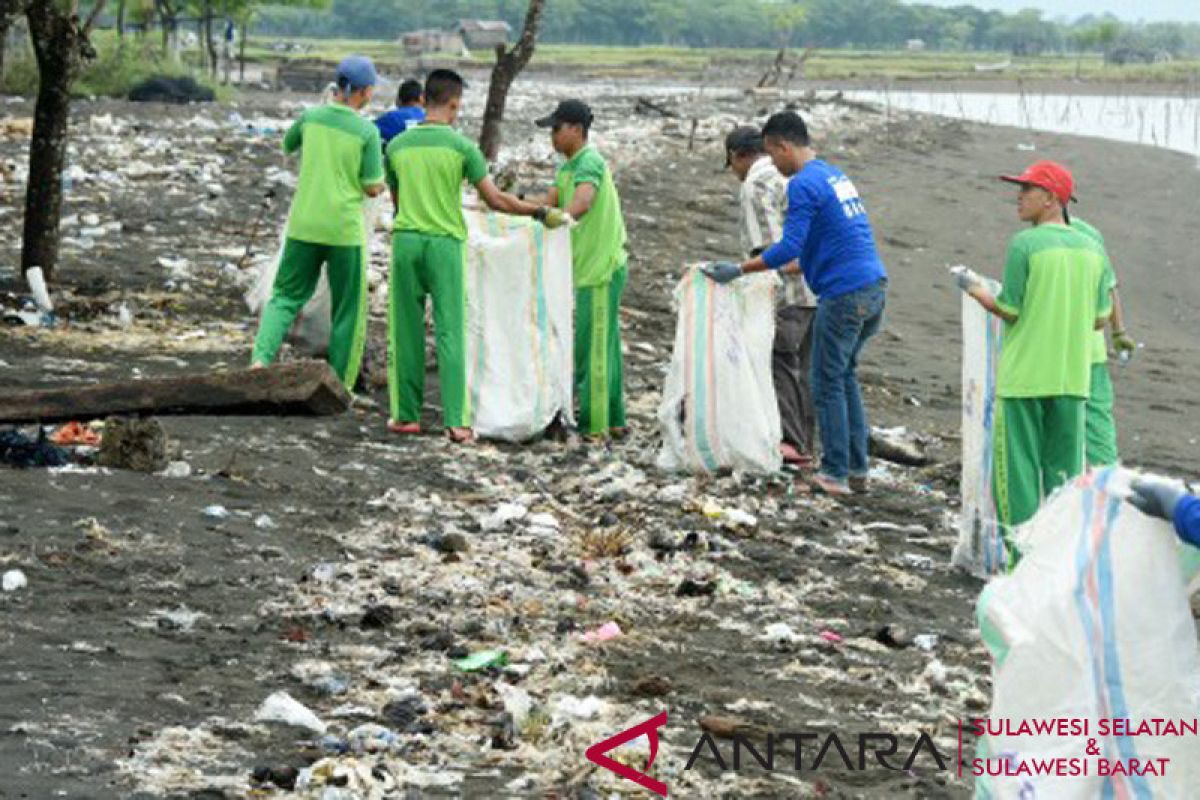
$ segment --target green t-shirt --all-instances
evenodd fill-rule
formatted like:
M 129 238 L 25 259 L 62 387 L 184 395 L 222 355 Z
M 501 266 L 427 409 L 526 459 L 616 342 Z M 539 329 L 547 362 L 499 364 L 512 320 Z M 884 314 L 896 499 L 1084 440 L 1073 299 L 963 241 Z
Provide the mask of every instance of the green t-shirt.
M 1108 350 L 1104 330 L 1094 332 L 1092 347 L 1092 364 L 1105 364 L 1108 360 Z M 1104 237 L 1095 227 L 1080 219 L 1071 219 L 1071 227 L 1090 237 L 1106 250 Z M 1106 254 L 1105 263 L 1105 282 L 1110 292 L 1116 285 L 1115 273 Z
M 596 187 L 596 194 L 589 210 L 571 230 L 574 284 L 576 288 L 589 288 L 605 284 L 627 259 L 625 250 L 626 234 L 619 199 L 611 172 L 602 156 L 589 144 L 579 151 L 558 170 L 556 180 L 559 208 L 568 209 L 578 185 L 589 183 Z
M 352 108 L 338 104 L 330 104 L 306 110 L 287 132 L 283 141 L 283 151 L 289 155 L 301 149 L 301 163 L 298 183 L 290 212 L 287 237 L 310 243 L 337 246 L 363 246 L 365 235 L 363 214 L 364 188 L 383 183 L 384 179 L 379 131 L 374 124 L 358 115 Z
M 1001 309 L 1018 317 L 1015 322 L 1006 324 L 1003 347 L 997 373 L 997 395 L 1006 398 L 1025 398 L 1066 396 L 1089 397 L 1095 322 L 1110 313 L 1111 305 L 1105 277 L 1107 259 L 1100 244 L 1085 234 L 1061 224 L 1043 224 L 1018 233 L 1010 243 L 1001 291 L 996 300 Z
M 475 185 L 487 177 L 488 171 L 486 160 L 477 145 L 445 124 L 424 123 L 408 129 L 392 140 L 386 151 L 386 167 L 388 182 L 396 194 L 398 207 L 394 229 L 448 237 L 464 241 L 467 237 L 467 229 L 462 207 L 462 186 L 464 179 Z

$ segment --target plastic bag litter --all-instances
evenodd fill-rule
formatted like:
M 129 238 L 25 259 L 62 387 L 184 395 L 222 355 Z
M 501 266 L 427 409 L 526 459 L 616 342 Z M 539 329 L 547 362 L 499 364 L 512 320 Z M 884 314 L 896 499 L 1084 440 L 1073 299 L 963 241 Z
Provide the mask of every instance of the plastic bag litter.
M 326 725 L 309 709 L 294 699 L 287 692 L 279 691 L 269 696 L 259 708 L 255 716 L 255 721 L 280 723 L 303 728 L 322 734 L 326 732 Z
M 469 233 L 467 260 L 468 334 L 468 383 L 476 432 L 483 437 L 519 442 L 540 435 L 558 416 L 567 424 L 572 423 L 573 363 L 573 285 L 569 234 L 565 229 L 549 230 L 529 219 L 467 211 Z
M 1043 797 L 1069 800 L 1116 796 L 1179 798 L 1194 796 L 1194 787 L 1200 784 L 1200 767 L 1194 738 L 1157 736 L 1100 736 L 1099 719 L 1129 719 L 1135 729 L 1144 719 L 1193 720 L 1200 717 L 1200 653 L 1185 586 L 1194 575 L 1183 574 L 1180 547 L 1170 523 L 1147 517 L 1124 501 L 1132 474 L 1116 467 L 1082 476 L 1052 497 L 1035 518 L 1017 531 L 1023 557 L 1012 574 L 994 579 L 980 597 L 977 612 L 983 638 L 994 658 L 991 720 L 1060 718 L 1090 721 L 1089 737 L 1005 736 L 980 740 L 978 758 L 1046 759 L 1083 757 L 1088 738 L 1095 739 L 1103 759 L 1170 759 L 1166 777 L 1103 777 L 1094 762 L 1087 777 L 1059 777 L 1052 775 L 989 778 L 977 780 L 975 796 L 994 798 Z
M 15 592 L 28 586 L 28 580 L 25 574 L 19 569 L 14 569 L 5 572 L 0 580 L 0 588 L 5 592 Z
M 993 450 L 992 437 L 996 399 L 996 371 L 1002 344 L 1002 321 L 982 308 L 973 298 L 963 295 L 962 437 L 961 510 L 959 539 L 952 556 L 952 564 L 985 579 L 1006 569 L 1008 559 L 992 492 Z M 989 280 L 989 290 L 999 291 L 999 284 Z
M 781 427 L 771 368 L 774 333 L 774 295 L 780 280 L 773 274 L 751 275 L 723 287 L 705 276 L 697 265 L 691 266 L 674 291 L 678 315 L 674 349 L 658 417 L 664 440 L 658 459 L 660 469 L 713 472 L 726 468 L 755 473 L 774 473 L 783 466 L 780 453 Z

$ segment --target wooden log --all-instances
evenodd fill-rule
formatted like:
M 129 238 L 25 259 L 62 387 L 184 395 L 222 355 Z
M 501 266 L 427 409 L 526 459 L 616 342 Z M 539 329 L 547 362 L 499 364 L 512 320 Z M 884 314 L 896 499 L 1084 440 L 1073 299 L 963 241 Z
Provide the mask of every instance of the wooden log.
M 148 380 L 24 390 L 0 391 L 0 423 L 83 421 L 115 415 L 297 415 L 335 416 L 349 408 L 352 398 L 327 363 L 322 361 L 304 361 L 278 365 L 259 370 L 240 370 Z

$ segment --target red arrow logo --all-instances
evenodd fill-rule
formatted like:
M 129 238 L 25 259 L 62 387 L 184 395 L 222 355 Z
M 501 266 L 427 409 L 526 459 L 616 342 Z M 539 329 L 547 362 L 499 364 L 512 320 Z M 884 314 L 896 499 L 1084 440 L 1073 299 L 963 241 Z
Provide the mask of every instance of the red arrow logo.
M 589 761 L 645 788 L 665 798 L 668 793 L 667 785 L 612 759 L 605 754 L 643 735 L 648 738 L 650 746 L 650 756 L 645 768 L 647 772 L 652 766 L 657 755 L 659 747 L 658 730 L 667 723 L 667 712 L 663 712 L 650 719 L 588 748 L 585 754 Z

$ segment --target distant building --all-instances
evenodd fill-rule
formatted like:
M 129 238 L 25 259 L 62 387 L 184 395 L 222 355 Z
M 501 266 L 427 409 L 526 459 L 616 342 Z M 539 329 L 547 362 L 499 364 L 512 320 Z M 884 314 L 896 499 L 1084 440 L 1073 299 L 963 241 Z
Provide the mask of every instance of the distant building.
M 926 44 L 923 39 L 916 38 L 907 40 L 906 45 L 906 49 L 909 51 L 922 51 L 926 49 Z
M 465 48 L 463 37 L 457 32 L 431 29 L 408 32 L 401 36 L 401 45 L 406 56 L 416 57 L 433 54 L 449 54 L 457 56 L 462 54 Z
M 511 27 L 507 22 L 501 21 L 475 20 L 460 20 L 457 30 L 468 48 L 479 49 L 494 49 L 496 45 L 507 45 L 512 31 Z

